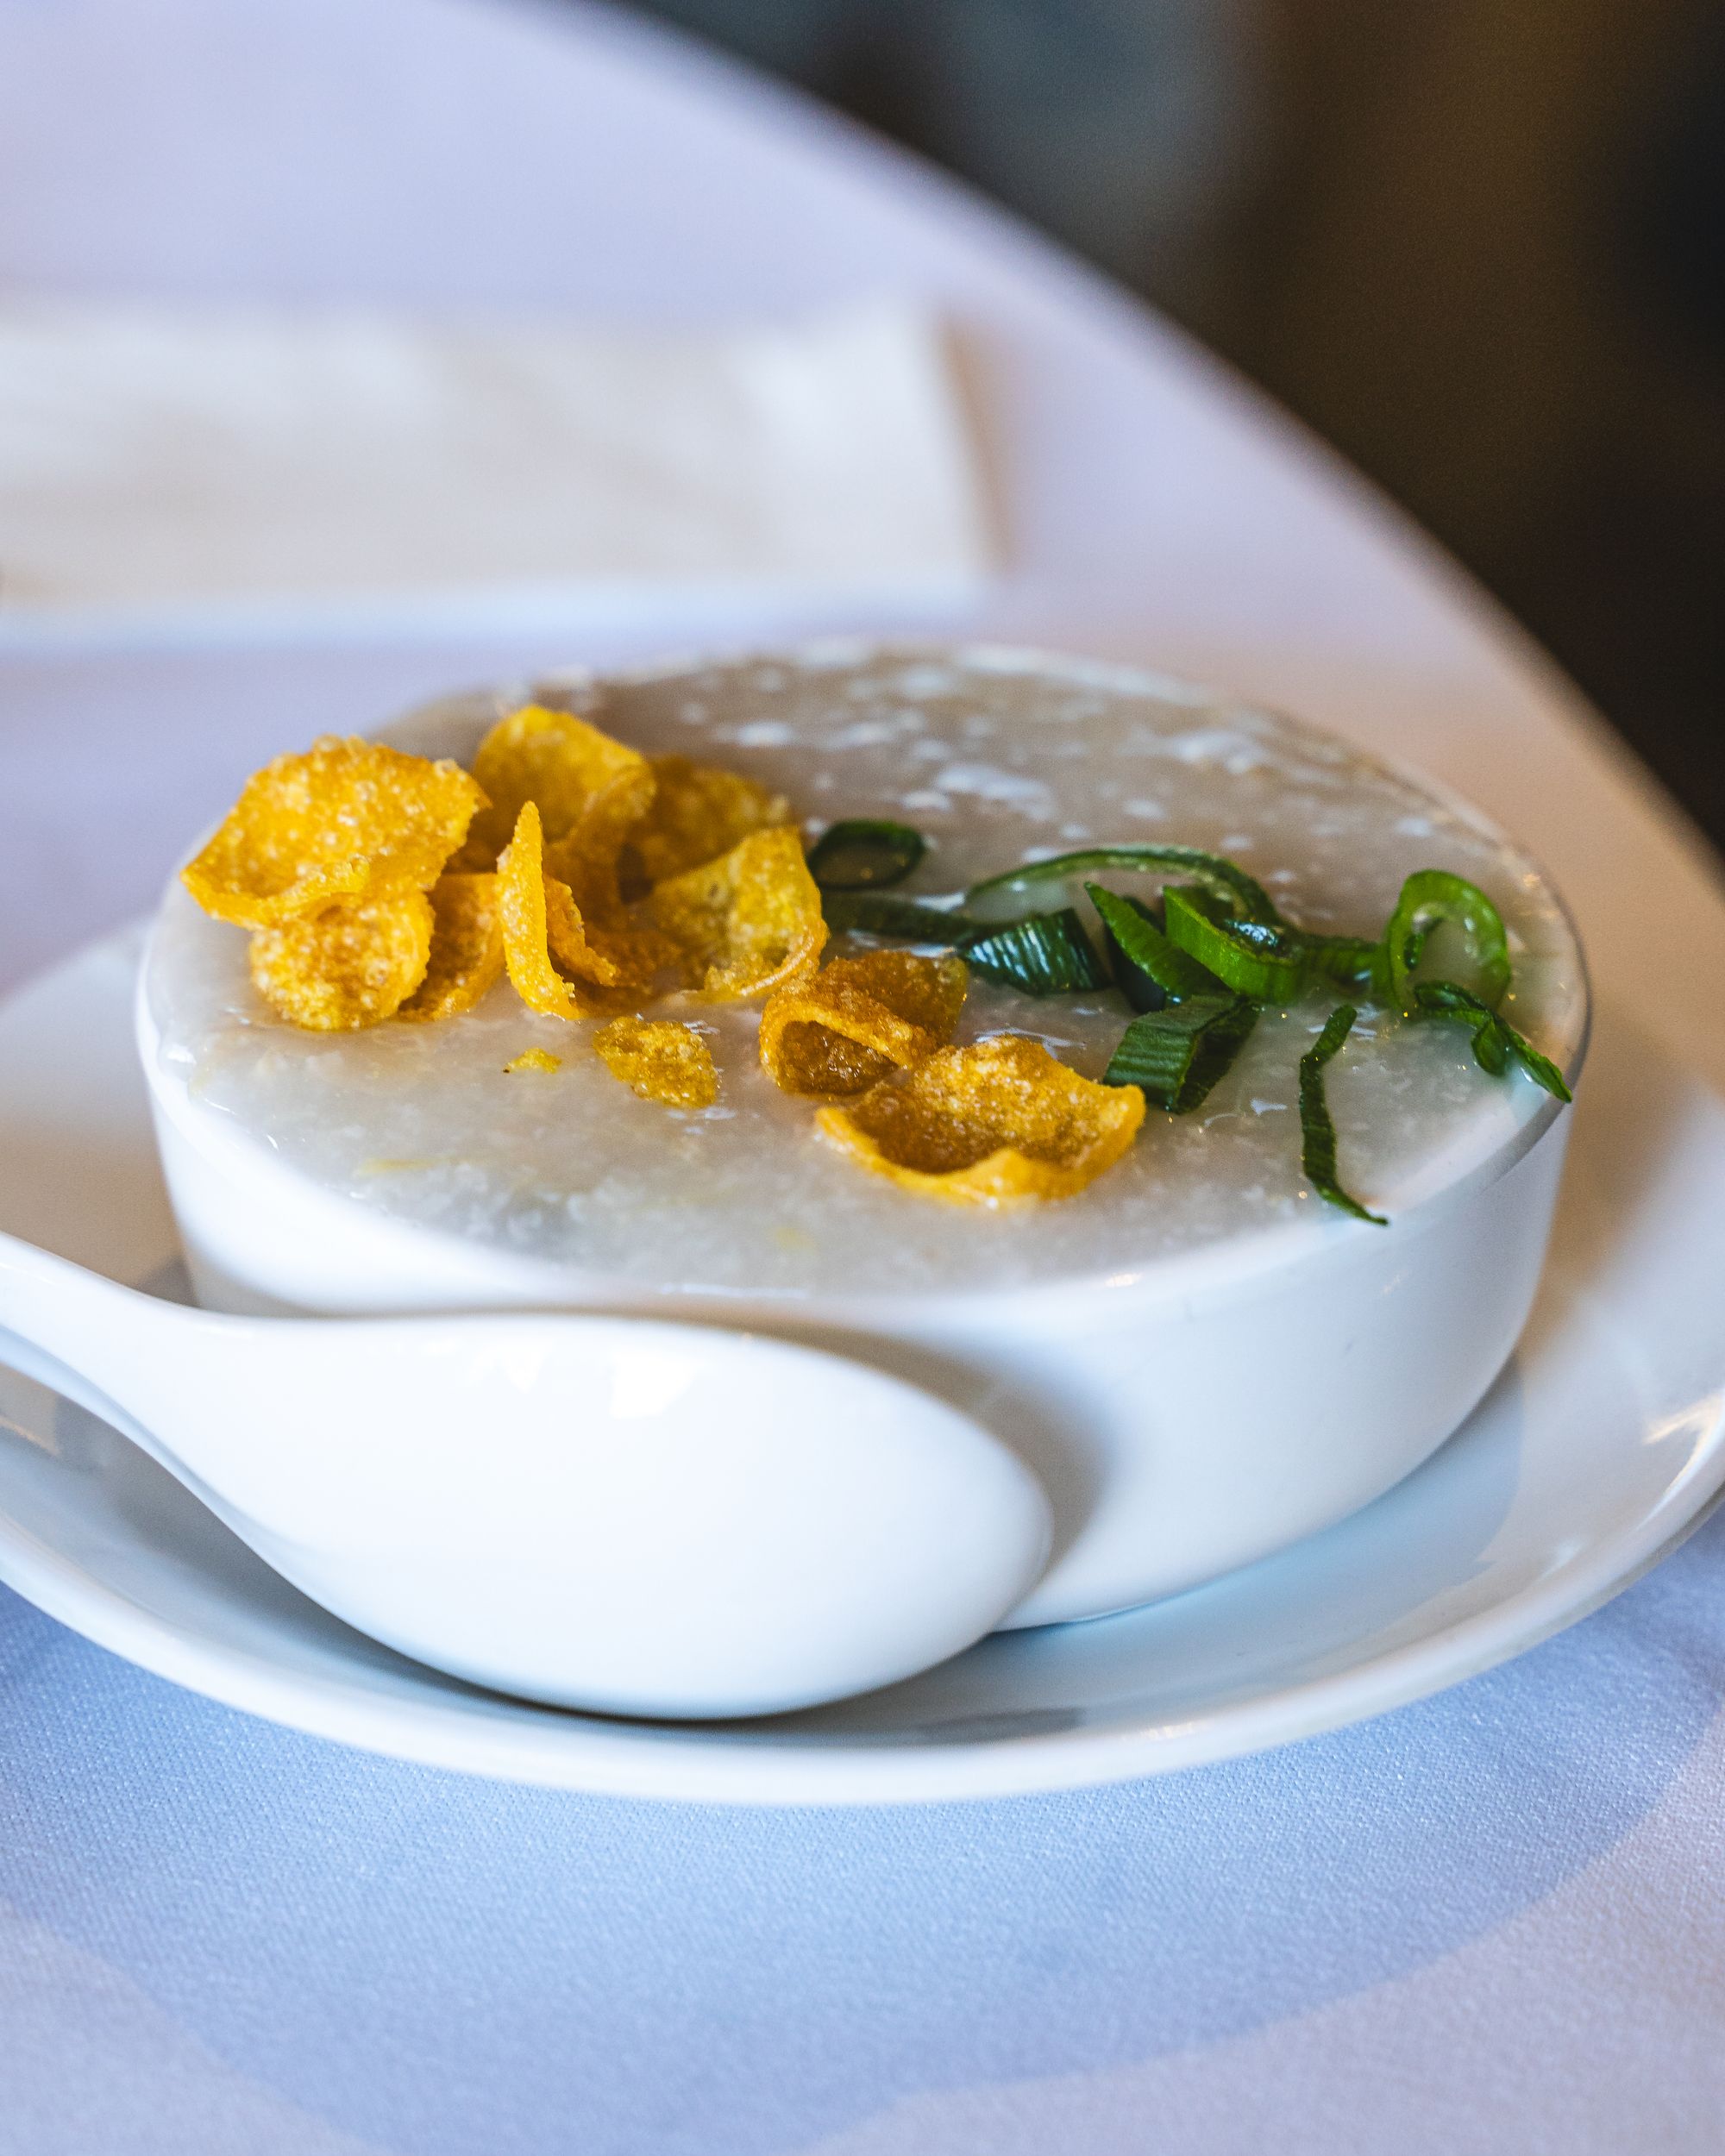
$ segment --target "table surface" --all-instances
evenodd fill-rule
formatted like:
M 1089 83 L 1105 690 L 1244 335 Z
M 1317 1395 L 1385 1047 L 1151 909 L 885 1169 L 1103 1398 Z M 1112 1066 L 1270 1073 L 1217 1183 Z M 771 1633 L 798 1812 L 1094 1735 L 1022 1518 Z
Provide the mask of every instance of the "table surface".
M 0 2153 L 95 2152 L 754 2156 L 1186 2152 L 1716 2151 L 1724 2140 L 1725 1518 L 1633 1590 L 1523 1661 L 1368 1727 L 1264 1758 L 1088 1795 L 906 1811 L 745 1813 L 581 1800 L 414 1769 L 285 1732 L 180 1692 L 100 1652 L 0 1591 Z M 545 309 L 594 319 L 743 319 L 868 295 L 924 294 L 952 319 L 992 472 L 1009 567 L 987 605 L 944 627 L 1149 660 L 1294 708 L 1449 780 L 1521 833 L 1569 890 L 1594 954 L 1604 1016 L 1631 1014 L 1725 1079 L 1725 1008 L 1683 985 L 1725 959 L 1725 902 L 1703 849 L 1551 667 L 1433 548 L 1324 453 L 1178 335 L 960 191 L 839 123 L 626 18 L 508 0 L 0 0 L 0 290 L 386 304 L 448 312 Z M 311 731 L 363 726 L 421 693 L 575 656 L 602 662 L 644 649 L 638 630 L 567 649 L 551 627 L 508 640 L 112 645 L 0 634 L 0 986 L 148 905 L 176 846 L 265 755 Z M 772 620 L 726 621 L 725 640 L 878 624 Z M 656 645 L 712 639 L 693 614 L 660 624 Z

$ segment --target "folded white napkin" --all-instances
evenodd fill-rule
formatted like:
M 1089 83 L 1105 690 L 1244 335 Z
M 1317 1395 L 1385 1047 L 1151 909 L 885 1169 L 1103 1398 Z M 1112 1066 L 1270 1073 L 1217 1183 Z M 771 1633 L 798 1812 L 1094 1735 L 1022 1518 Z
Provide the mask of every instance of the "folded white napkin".
M 989 548 L 982 486 L 939 327 L 915 311 L 888 306 L 775 327 L 724 331 L 616 330 L 535 323 L 436 325 L 374 317 L 12 302 L 0 304 L 0 621 L 233 622 L 285 615 L 349 618 L 599 613 L 682 595 L 910 602 L 968 596 L 988 571 Z

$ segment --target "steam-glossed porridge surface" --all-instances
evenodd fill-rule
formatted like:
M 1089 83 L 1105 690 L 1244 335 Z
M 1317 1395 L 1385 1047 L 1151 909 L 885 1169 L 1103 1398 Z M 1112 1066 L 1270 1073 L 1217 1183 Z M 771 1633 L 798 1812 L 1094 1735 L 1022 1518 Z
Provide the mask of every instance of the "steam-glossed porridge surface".
M 1113 1274 L 1323 1211 L 1301 1175 L 1296 1066 L 1337 996 L 1266 1013 L 1233 1070 L 1196 1114 L 1176 1119 L 1152 1108 L 1134 1150 L 1078 1199 L 1003 1213 L 927 1201 L 861 1172 L 814 1135 L 814 1103 L 779 1092 L 758 1065 L 757 1008 L 661 998 L 654 1014 L 689 1019 L 707 1037 L 721 1080 L 714 1107 L 681 1113 L 635 1097 L 592 1052 L 593 1028 L 531 1015 L 505 981 L 467 1017 L 332 1036 L 298 1032 L 271 1016 L 250 988 L 243 932 L 205 917 L 176 888 L 164 906 L 147 988 L 164 1062 L 199 1110 L 248 1131 L 305 1177 L 396 1219 L 643 1288 L 919 1294 Z M 634 746 L 729 765 L 786 793 L 809 830 L 841 817 L 889 816 L 915 824 L 929 847 L 904 894 L 949 893 L 995 870 L 1090 843 L 1162 840 L 1227 853 L 1260 878 L 1290 918 L 1318 929 L 1377 933 L 1413 868 L 1450 868 L 1484 887 L 1506 916 L 1516 975 L 1505 1016 L 1563 1062 L 1573 1058 L 1585 1017 L 1581 960 L 1557 900 L 1526 858 L 1467 817 L 1327 736 L 1120 668 L 987 652 L 877 651 L 834 645 L 803 655 L 589 682 L 535 683 L 531 694 L 579 709 Z M 1327 1078 L 1346 1181 L 1361 1197 L 1389 1206 L 1477 1163 L 1539 1111 L 1545 1099 L 1525 1078 L 1493 1081 L 1474 1065 L 1463 1027 L 1367 1014 Z M 957 1037 L 1026 1032 L 1087 1075 L 1100 1076 L 1131 1014 L 1114 991 L 1034 1000 L 973 977 Z M 519 698 L 485 695 L 452 701 L 388 731 L 401 746 L 468 759 L 488 723 Z M 555 1073 L 505 1069 L 535 1046 L 562 1058 Z

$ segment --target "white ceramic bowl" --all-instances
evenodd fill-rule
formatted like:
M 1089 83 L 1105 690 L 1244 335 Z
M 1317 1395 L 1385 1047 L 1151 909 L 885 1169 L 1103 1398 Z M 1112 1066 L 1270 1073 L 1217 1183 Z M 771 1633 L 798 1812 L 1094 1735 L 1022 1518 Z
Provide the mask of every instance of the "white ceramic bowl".
M 1043 1482 L 1054 1509 L 1056 1540 L 1049 1570 L 1008 1621 L 1019 1626 L 1095 1616 L 1179 1591 L 1288 1545 L 1366 1504 L 1413 1470 L 1454 1430 L 1499 1376 L 1525 1322 L 1541 1269 L 1567 1141 L 1567 1113 L 1519 1078 L 1514 1112 L 1482 1075 L 1483 1113 L 1396 1193 L 1389 1232 L 1311 1206 L 1301 1217 L 1097 1276 L 945 1293 L 685 1292 L 675 1313 L 801 1340 L 919 1383 L 976 1418 L 1013 1447 Z M 147 965 L 138 1023 L 165 1171 L 198 1297 L 216 1310 L 350 1313 L 558 1307 L 666 1313 L 666 1300 L 638 1287 L 388 1217 L 320 1185 L 198 1097 L 160 1053 Z M 441 707 L 393 737 L 459 753 L 492 713 L 518 699 L 513 690 Z M 1572 1083 L 1585 1049 L 1585 990 L 1578 975 L 1563 1059 Z

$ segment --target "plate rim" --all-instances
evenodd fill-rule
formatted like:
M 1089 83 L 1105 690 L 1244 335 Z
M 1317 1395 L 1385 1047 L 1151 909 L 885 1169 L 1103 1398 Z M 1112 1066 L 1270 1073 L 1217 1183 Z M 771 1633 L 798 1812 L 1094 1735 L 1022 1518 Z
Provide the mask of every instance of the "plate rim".
M 1673 1520 L 1667 1501 L 1625 1534 L 1594 1544 L 1574 1566 L 1437 1633 L 1331 1673 L 1183 1721 L 1178 1737 L 1156 1727 L 1041 1733 L 969 1743 L 789 1749 L 724 1741 L 724 1725 L 637 1725 L 586 1715 L 560 1724 L 554 1710 L 522 1703 L 523 1721 L 477 1720 L 466 1729 L 447 1710 L 313 1674 L 284 1675 L 279 1664 L 247 1649 L 227 1647 L 151 1612 L 0 1516 L 0 1582 L 82 1638 L 182 1689 L 299 1733 L 412 1764 L 590 1796 L 760 1808 L 982 1802 L 1104 1786 L 1239 1758 L 1339 1731 L 1435 1695 L 1527 1651 L 1602 1608 L 1680 1546 L 1725 1501 L 1725 1453 L 1716 1421 L 1705 1469 L 1669 1487 L 1685 1495 Z
M 286 1670 L 279 1661 L 143 1607 L 0 1509 L 0 1581 L 73 1633 L 185 1689 L 317 1738 L 424 1765 L 597 1796 L 750 1806 L 844 1806 L 982 1801 L 1105 1785 L 1243 1757 L 1332 1732 L 1425 1698 L 1525 1651 L 1601 1607 L 1682 1544 L 1725 1499 L 1725 1392 L 1688 1463 L 1635 1518 L 1501 1601 L 1422 1636 L 1307 1679 L 1204 1708 L 1171 1726 L 1165 1720 L 908 1745 L 870 1735 L 821 1746 L 761 1740 L 755 1727 L 636 1723 L 502 1701 L 474 1687 L 451 1690 L 451 1703 L 401 1695 L 355 1675 Z M 0 999 L 0 1022 L 85 965 L 113 957 L 136 964 L 141 923 L 89 942 Z

